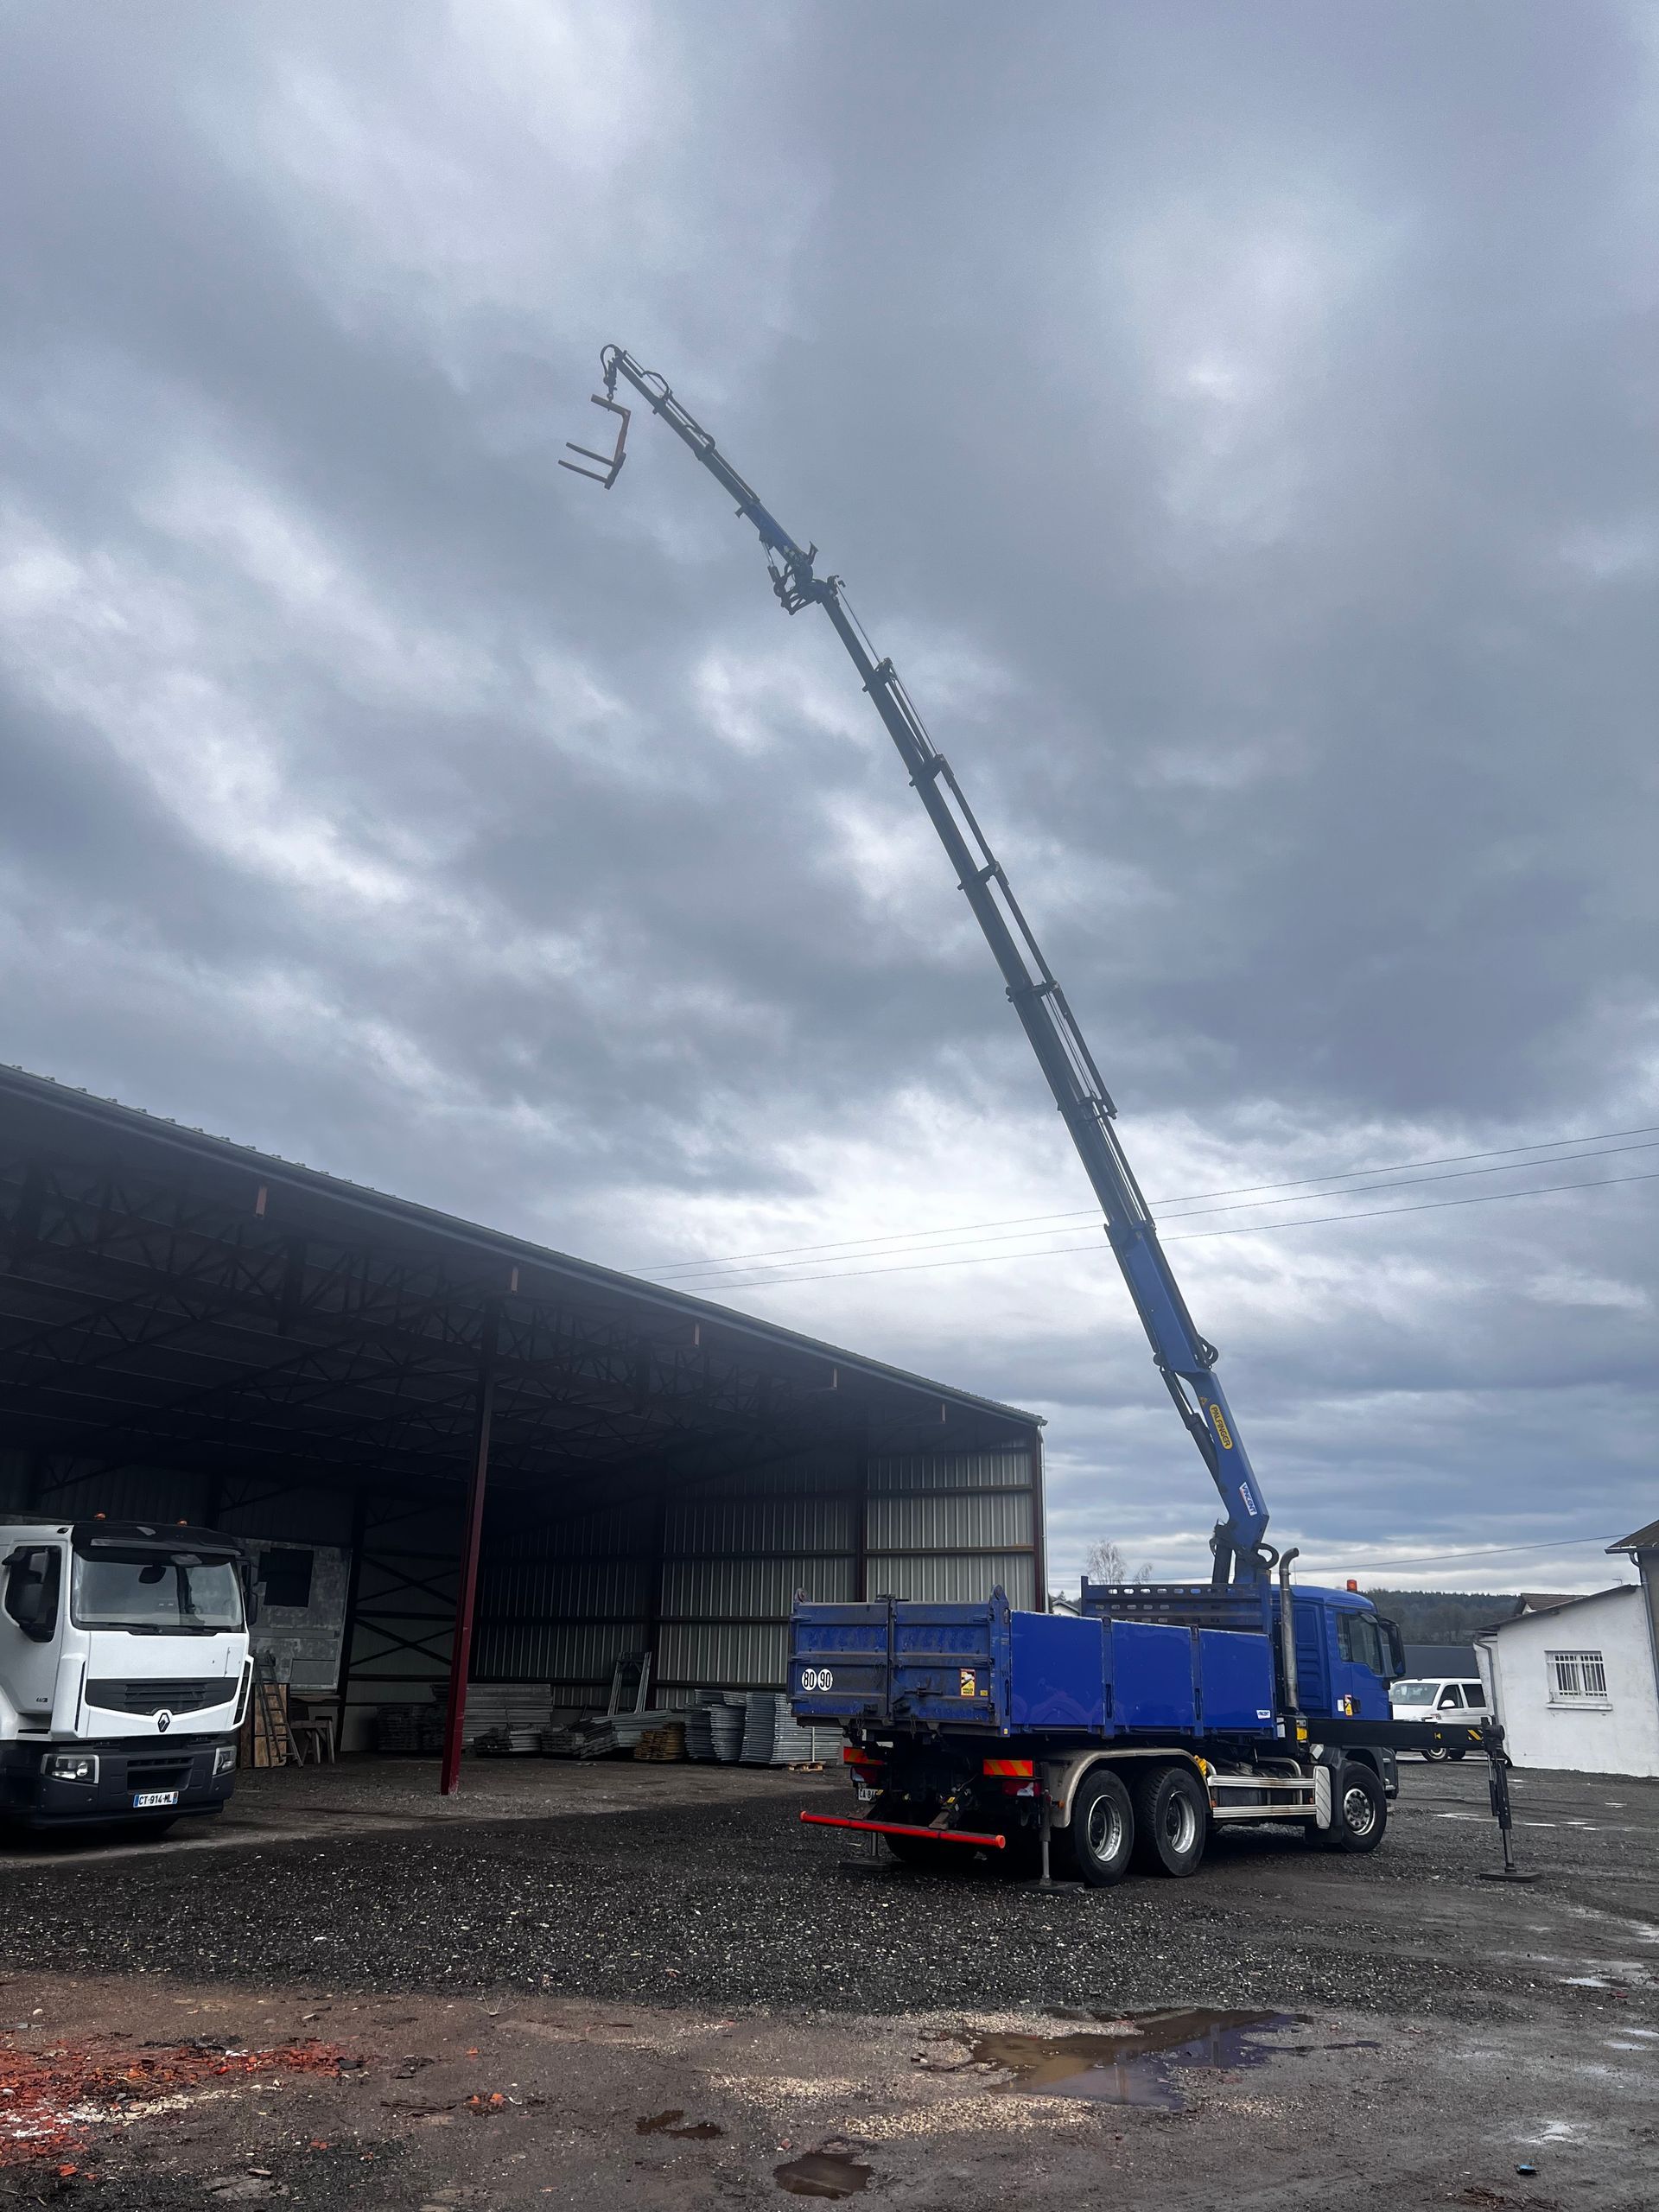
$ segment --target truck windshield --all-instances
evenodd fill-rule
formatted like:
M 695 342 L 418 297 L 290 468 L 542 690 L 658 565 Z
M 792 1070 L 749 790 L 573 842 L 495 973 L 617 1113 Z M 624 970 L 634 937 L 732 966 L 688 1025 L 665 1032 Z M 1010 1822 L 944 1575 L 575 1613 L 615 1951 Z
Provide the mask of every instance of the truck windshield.
M 1433 1701 L 1435 1686 L 1430 1682 L 1419 1681 L 1407 1681 L 1392 1683 L 1389 1692 L 1391 1700 L 1398 1705 L 1427 1706 Z
M 73 1586 L 73 1618 L 79 1626 L 175 1634 L 205 1633 L 238 1630 L 244 1624 L 239 1580 L 233 1561 L 184 1553 L 161 1555 L 152 1550 L 109 1548 L 92 1555 L 76 1554 Z

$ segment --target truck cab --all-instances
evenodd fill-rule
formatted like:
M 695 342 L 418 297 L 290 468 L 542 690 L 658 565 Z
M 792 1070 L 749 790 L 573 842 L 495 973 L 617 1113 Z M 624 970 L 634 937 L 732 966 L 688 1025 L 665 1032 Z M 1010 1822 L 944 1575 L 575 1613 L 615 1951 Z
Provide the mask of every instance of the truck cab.
M 112 1521 L 14 1519 L 0 1523 L 0 1821 L 32 1829 L 112 1822 L 157 1833 L 182 1814 L 216 1812 L 232 1793 L 237 1730 L 245 1712 L 251 1681 L 244 1559 L 236 1540 L 190 1525 Z
M 1397 1627 L 1379 1617 L 1370 1601 L 1357 1592 L 1300 1585 L 1293 1593 L 1299 1705 L 1306 1715 L 1388 1721 L 1390 1717 L 1389 1682 L 1404 1671 L 1403 1651 Z M 1274 1611 L 1276 1626 L 1280 1600 L 1275 1592 Z

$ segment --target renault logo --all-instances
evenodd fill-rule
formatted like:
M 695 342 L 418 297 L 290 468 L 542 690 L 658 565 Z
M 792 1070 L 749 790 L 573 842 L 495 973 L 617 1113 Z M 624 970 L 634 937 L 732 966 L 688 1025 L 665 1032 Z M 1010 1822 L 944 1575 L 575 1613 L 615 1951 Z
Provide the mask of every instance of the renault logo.
M 158 1732 L 165 1734 L 170 1727 L 173 1716 L 169 1711 L 164 1709 L 158 1712 L 156 1716 L 156 1721 Z

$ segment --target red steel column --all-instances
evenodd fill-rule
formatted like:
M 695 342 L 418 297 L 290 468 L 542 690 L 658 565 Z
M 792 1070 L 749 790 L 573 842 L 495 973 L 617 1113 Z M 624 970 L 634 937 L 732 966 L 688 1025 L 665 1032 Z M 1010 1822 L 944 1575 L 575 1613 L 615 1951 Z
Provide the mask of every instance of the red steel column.
M 492 1306 L 485 1319 L 480 1358 L 478 1396 L 461 1562 L 449 1676 L 448 1705 L 440 1786 L 442 1795 L 453 1795 L 458 1787 L 462 1750 L 465 1701 L 468 1682 L 478 1567 L 486 1497 L 494 1388 L 498 1313 Z

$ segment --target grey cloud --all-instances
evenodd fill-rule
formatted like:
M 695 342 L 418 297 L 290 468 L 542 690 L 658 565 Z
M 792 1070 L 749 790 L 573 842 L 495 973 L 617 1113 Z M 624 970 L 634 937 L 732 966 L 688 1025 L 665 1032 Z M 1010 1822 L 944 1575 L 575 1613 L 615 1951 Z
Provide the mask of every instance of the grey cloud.
M 1659 538 L 1647 430 L 1653 48 L 1624 10 L 1401 6 L 1379 17 L 1300 7 L 770 9 L 666 7 L 173 9 L 162 22 L 18 9 L 6 19 L 7 353 L 3 894 L 10 1058 L 372 1181 L 623 1262 L 901 1226 L 1081 1205 L 1084 1193 L 944 867 L 828 637 L 776 613 L 755 548 L 685 456 L 645 419 L 610 499 L 556 470 L 607 337 L 663 368 L 795 531 L 817 537 L 954 758 L 1095 1039 L 1135 1149 L 1181 1190 L 1646 1121 L 1655 1047 L 1651 594 Z M 1294 1235 L 1179 1253 L 1282 1518 L 1360 1539 L 1382 1519 L 1441 1542 L 1557 1512 L 1568 1462 L 1575 1510 L 1648 1517 L 1626 1444 L 1651 1384 L 1652 1198 L 1624 1191 Z M 1055 1264 L 861 1283 L 750 1289 L 737 1298 L 1050 1411 L 1062 1544 L 1104 1513 L 1154 1539 L 1140 1482 L 1208 1512 L 1116 1287 Z M 1613 1306 L 1575 1303 L 1570 1270 L 1611 1282 Z

